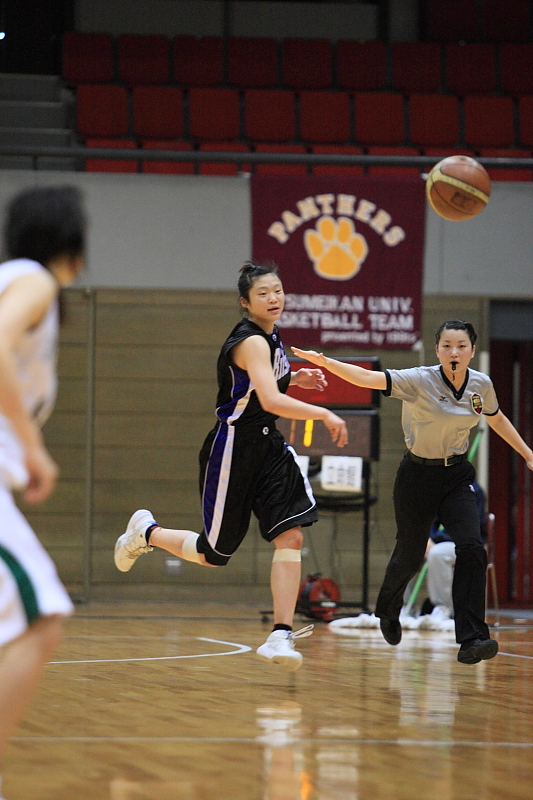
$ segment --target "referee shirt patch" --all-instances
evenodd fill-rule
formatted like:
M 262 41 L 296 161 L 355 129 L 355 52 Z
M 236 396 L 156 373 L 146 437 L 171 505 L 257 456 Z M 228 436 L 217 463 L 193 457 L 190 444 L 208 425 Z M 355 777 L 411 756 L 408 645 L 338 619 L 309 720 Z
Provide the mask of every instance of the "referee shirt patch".
M 479 415 L 482 413 L 483 407 L 483 403 L 482 399 L 479 394 L 475 393 L 471 396 L 471 402 L 472 408 L 475 413 Z

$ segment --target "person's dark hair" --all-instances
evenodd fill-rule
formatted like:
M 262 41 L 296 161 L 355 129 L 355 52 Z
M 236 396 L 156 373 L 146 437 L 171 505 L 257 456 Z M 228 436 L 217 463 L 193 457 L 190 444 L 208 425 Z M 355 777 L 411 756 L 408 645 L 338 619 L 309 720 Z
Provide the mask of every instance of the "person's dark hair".
M 251 261 L 247 261 L 240 270 L 240 276 L 238 282 L 238 286 L 239 296 L 249 302 L 249 292 L 256 279 L 267 274 L 278 274 L 278 267 L 273 262 L 269 264 L 262 264 Z
M 34 188 L 21 192 L 12 199 L 7 207 L 4 231 L 4 245 L 8 259 L 27 258 L 36 261 L 45 267 L 56 257 L 66 255 L 76 258 L 84 253 L 85 243 L 86 219 L 82 204 L 81 192 L 74 186 L 51 187 Z
M 472 324 L 460 319 L 451 319 L 443 322 L 436 331 L 435 338 L 436 345 L 438 346 L 442 334 L 444 330 L 465 330 L 469 337 L 473 347 L 477 340 L 477 334 Z

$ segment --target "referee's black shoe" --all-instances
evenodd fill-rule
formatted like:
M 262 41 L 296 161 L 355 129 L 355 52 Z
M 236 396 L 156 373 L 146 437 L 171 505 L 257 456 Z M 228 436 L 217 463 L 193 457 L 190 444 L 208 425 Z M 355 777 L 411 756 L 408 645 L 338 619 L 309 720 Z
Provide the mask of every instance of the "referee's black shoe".
M 457 658 L 460 663 L 469 664 L 476 664 L 483 660 L 487 660 L 495 657 L 498 651 L 498 644 L 496 640 L 488 639 L 476 639 L 476 640 L 462 643 Z
M 402 628 L 398 619 L 393 620 L 385 618 L 380 618 L 380 628 L 384 638 L 391 645 L 396 645 L 400 643 L 402 636 Z

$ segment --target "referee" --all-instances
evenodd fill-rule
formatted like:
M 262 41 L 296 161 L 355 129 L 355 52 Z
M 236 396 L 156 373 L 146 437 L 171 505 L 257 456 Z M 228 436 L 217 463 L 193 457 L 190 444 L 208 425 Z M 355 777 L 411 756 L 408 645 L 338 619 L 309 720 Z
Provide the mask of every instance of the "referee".
M 437 516 L 455 543 L 456 559 L 452 591 L 455 619 L 456 639 L 460 646 L 457 658 L 460 663 L 473 664 L 494 657 L 498 651 L 498 643 L 491 639 L 485 619 L 485 588 L 487 559 L 481 536 L 474 488 L 475 470 L 466 457 L 470 431 L 484 414 L 490 427 L 523 457 L 529 469 L 533 470 L 533 452 L 499 408 L 492 382 L 486 374 L 468 368 L 475 354 L 477 335 L 471 324 L 458 318 L 442 322 L 436 333 L 436 354 L 440 365 L 377 372 L 337 361 L 315 352 L 292 348 L 296 354 L 356 385 L 381 390 L 385 395 L 402 400 L 402 426 L 407 449 L 396 476 L 393 496 L 397 529 L 397 539 L 377 601 L 376 610 L 383 636 L 390 645 L 397 645 L 403 636 L 399 618 L 404 591 L 409 581 L 421 568 L 432 522 Z

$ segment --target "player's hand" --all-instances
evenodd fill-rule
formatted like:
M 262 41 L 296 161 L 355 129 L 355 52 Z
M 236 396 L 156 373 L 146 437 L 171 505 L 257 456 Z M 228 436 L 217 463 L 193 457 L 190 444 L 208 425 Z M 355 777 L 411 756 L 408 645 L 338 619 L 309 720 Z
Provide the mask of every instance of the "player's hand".
M 324 391 L 328 384 L 324 374 L 321 369 L 312 369 L 302 368 L 295 374 L 294 383 L 301 388 L 313 390 Z
M 324 423 L 331 435 L 332 441 L 337 444 L 338 447 L 342 448 L 348 443 L 348 436 L 347 427 L 345 421 L 332 412 L 328 412 L 328 416 L 324 419 Z
M 307 360 L 316 365 L 322 367 L 326 366 L 326 358 L 322 353 L 318 353 L 312 350 L 302 350 L 296 347 L 291 347 L 291 349 L 297 357 Z
M 32 504 L 37 504 L 42 502 L 47 499 L 55 487 L 59 474 L 59 468 L 46 449 L 42 446 L 37 446 L 26 452 L 26 465 L 29 475 L 29 481 L 23 495 L 25 502 Z
M 529 469 L 529 470 L 533 471 L 533 458 L 526 460 L 526 464 Z

